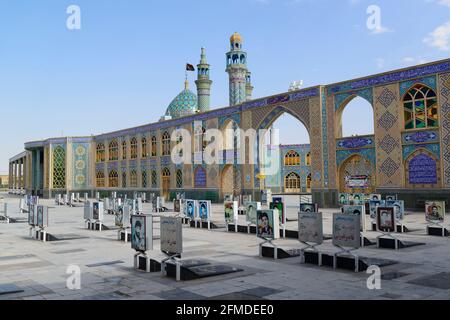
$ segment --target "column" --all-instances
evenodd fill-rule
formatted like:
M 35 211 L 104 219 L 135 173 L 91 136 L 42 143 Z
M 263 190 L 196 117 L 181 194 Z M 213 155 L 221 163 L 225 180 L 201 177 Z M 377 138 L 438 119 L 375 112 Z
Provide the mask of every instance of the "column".
M 23 159 L 22 157 L 19 161 L 19 189 L 22 190 L 23 188 Z
M 36 191 L 40 189 L 41 187 L 41 170 L 40 166 L 41 160 L 41 154 L 40 150 L 37 150 L 36 153 L 36 187 Z
M 12 184 L 13 178 L 13 173 L 12 164 L 13 163 L 9 162 L 9 173 L 8 186 L 9 190 L 12 190 L 13 188 L 13 182 Z
M 17 190 L 18 188 L 18 163 L 17 159 L 14 163 L 14 189 Z
M 28 177 L 27 170 L 27 160 L 26 155 L 23 159 L 23 189 L 26 190 L 27 186 L 27 175 Z

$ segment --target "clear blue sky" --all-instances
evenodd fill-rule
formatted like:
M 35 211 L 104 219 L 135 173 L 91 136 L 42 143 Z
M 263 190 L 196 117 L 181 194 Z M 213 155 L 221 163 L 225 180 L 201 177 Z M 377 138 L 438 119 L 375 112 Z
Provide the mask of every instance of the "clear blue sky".
M 213 82 L 212 107 L 226 106 L 228 102 L 228 80 L 225 71 L 225 53 L 228 49 L 230 35 L 237 30 L 244 38 L 244 47 L 248 52 L 249 67 L 253 74 L 254 98 L 286 91 L 293 80 L 305 80 L 305 86 L 325 84 L 449 57 L 450 0 L 385 0 L 381 1 L 347 0 L 130 0 L 0 0 L 0 97 L 2 134 L 0 158 L 0 172 L 7 172 L 7 159 L 22 151 L 24 142 L 62 135 L 84 135 L 97 134 L 156 121 L 164 113 L 167 106 L 183 87 L 185 62 L 197 65 L 201 47 L 205 45 Z M 381 8 L 382 28 L 377 34 L 367 28 L 367 6 L 375 4 Z M 71 3 L 81 7 L 81 30 L 67 30 L 66 25 L 66 9 Z M 286 131 L 282 143 L 306 143 L 308 139 L 289 134 L 299 123 L 287 119 L 278 121 Z M 356 111 L 350 114 L 358 121 L 349 133 L 367 130 L 373 121 L 368 117 L 364 123 Z

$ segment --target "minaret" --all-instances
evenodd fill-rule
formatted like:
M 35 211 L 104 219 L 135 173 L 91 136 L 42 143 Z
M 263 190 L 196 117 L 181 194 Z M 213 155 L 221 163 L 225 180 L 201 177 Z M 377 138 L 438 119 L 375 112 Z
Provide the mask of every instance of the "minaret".
M 246 101 L 247 97 L 247 53 L 242 50 L 242 37 L 238 33 L 234 33 L 230 39 L 231 50 L 226 54 L 227 58 L 227 66 L 226 71 L 229 75 L 229 102 L 230 106 L 236 105 Z
M 252 95 L 254 87 L 252 86 L 251 79 L 251 72 L 247 71 L 246 78 L 246 101 L 250 101 L 252 99 Z
M 198 107 L 199 112 L 204 112 L 209 111 L 210 107 L 210 94 L 212 82 L 209 77 L 210 75 L 210 66 L 206 60 L 205 48 L 201 48 L 201 58 L 200 62 L 197 66 L 198 74 L 198 80 L 195 82 L 197 87 Z

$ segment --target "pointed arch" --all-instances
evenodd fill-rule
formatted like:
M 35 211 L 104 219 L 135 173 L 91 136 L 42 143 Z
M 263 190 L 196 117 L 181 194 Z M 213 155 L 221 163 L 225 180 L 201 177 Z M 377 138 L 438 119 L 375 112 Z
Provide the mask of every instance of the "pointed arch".
M 183 174 L 182 170 L 178 169 L 176 172 L 176 187 L 179 189 L 183 188 Z
M 300 193 L 301 191 L 301 179 L 299 174 L 295 172 L 290 172 L 285 176 L 284 180 L 285 192 L 288 193 Z
M 130 158 L 133 159 L 137 159 L 138 157 L 138 143 L 136 137 L 133 137 L 130 141 Z
M 287 166 L 300 166 L 301 163 L 300 154 L 294 150 L 290 150 L 285 154 L 284 159 L 284 165 Z
M 147 144 L 147 140 L 145 136 L 143 138 L 142 136 L 141 143 L 141 157 L 144 159 L 146 159 L 148 156 Z
M 130 187 L 133 188 L 137 188 L 138 186 L 138 177 L 136 169 L 132 169 L 130 173 Z
M 109 161 L 117 161 L 119 158 L 119 146 L 117 140 L 116 141 L 115 139 L 111 141 L 108 148 L 109 156 Z
M 433 89 L 426 85 L 421 83 L 416 83 L 406 91 L 402 98 L 404 117 L 404 126 L 405 130 L 429 128 L 437 128 L 439 124 L 439 118 L 437 94 Z
M 373 102 L 366 97 L 365 95 L 357 93 L 353 93 L 343 100 L 337 107 L 335 117 L 335 126 L 336 138 L 341 138 L 345 136 L 360 135 L 362 136 L 367 135 L 374 135 L 375 122 Z M 344 127 L 348 127 L 344 123 L 343 119 L 345 118 L 344 115 L 345 110 L 350 110 L 347 108 L 352 108 L 353 106 L 357 107 L 362 111 L 358 113 L 358 116 L 362 114 L 361 119 L 364 120 L 369 120 L 370 130 L 365 130 L 368 132 L 356 132 L 344 134 Z M 365 115 L 368 109 L 369 111 L 369 115 Z M 337 97 L 334 98 L 337 99 Z
M 108 184 L 109 188 L 117 188 L 119 186 L 118 179 L 119 178 L 118 174 L 116 170 L 111 170 L 109 173 L 108 180 Z
M 98 170 L 96 174 L 96 184 L 97 188 L 104 188 L 105 186 L 105 175 L 103 171 L 102 170 Z
M 102 143 L 98 143 L 96 147 L 96 162 L 98 163 L 105 162 L 105 156 L 106 152 L 105 145 Z
M 171 173 L 169 168 L 165 167 L 162 171 L 162 193 L 163 197 L 167 200 L 169 199 L 169 194 L 171 182 Z
M 146 189 L 148 186 L 148 177 L 147 170 L 144 168 L 143 168 L 141 173 L 142 187 L 142 188 Z
M 275 122 L 285 113 L 289 114 L 295 118 L 302 123 L 308 132 L 309 135 L 311 135 L 309 119 L 309 106 L 305 106 L 301 105 L 298 107 L 303 108 L 308 108 L 307 113 L 302 110 L 304 114 L 298 114 L 287 107 L 282 105 L 279 105 L 266 115 L 261 122 L 257 125 L 258 130 L 266 129 L 270 128 L 273 124 Z
M 171 155 L 170 144 L 171 140 L 169 132 L 168 133 L 167 131 L 163 133 L 162 138 L 162 156 L 169 156 Z
M 126 160 L 128 156 L 128 147 L 127 142 L 128 141 L 124 140 L 122 142 L 122 160 Z
M 369 194 L 375 191 L 376 182 L 375 179 L 376 173 L 374 164 L 370 160 L 359 154 L 352 154 L 343 161 L 338 170 L 339 180 L 339 188 L 341 193 L 358 193 Z

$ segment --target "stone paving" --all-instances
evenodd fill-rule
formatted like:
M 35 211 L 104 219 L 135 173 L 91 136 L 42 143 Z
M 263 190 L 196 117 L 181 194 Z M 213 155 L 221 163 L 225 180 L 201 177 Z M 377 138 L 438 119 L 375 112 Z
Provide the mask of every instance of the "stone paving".
M 414 232 L 397 235 L 402 240 L 420 242 L 426 245 L 399 250 L 379 249 L 373 246 L 360 249 L 356 251 L 362 256 L 396 260 L 396 264 L 382 268 L 381 290 L 368 290 L 367 285 L 368 274 L 302 264 L 299 257 L 277 261 L 258 257 L 258 246 L 262 241 L 253 235 L 229 233 L 223 228 L 212 231 L 183 227 L 185 259 L 205 259 L 224 264 L 230 264 L 244 270 L 238 273 L 186 282 L 177 282 L 170 278 L 162 277 L 159 273 L 147 274 L 133 270 L 133 251 L 128 244 L 118 241 L 113 216 L 105 215 L 105 223 L 111 230 L 99 232 L 87 230 L 84 225 L 82 207 L 54 207 L 54 200 L 41 200 L 41 204 L 51 206 L 49 233 L 68 238 L 62 241 L 44 243 L 30 239 L 26 214 L 19 213 L 19 198 L 5 194 L 0 194 L 9 205 L 10 216 L 20 220 L 16 223 L 0 225 L 0 300 L 22 299 L 27 300 L 80 300 L 208 300 L 226 300 L 243 299 L 247 300 L 360 299 L 380 299 L 387 300 L 410 299 L 450 299 L 450 238 L 430 237 L 425 234 L 426 224 L 422 213 L 408 213 L 404 223 Z M 65 284 L 69 276 L 66 272 L 69 265 L 75 265 L 81 268 L 81 290 L 69 290 Z M 331 234 L 332 209 L 321 210 L 324 214 L 324 234 Z M 294 239 L 281 239 L 276 242 L 281 248 L 302 248 Z M 295 219 L 297 198 L 288 198 L 288 218 Z M 222 226 L 222 206 L 213 205 L 213 220 Z M 154 241 L 155 250 L 149 253 L 156 261 L 165 257 L 159 251 L 159 240 Z M 329 240 L 320 247 L 322 251 L 331 253 L 336 251 Z M 366 232 L 366 238 L 375 239 L 380 233 Z M 286 228 L 296 230 L 297 222 L 291 221 Z M 159 235 L 159 224 L 154 224 L 155 234 Z M 150 206 L 146 204 L 143 211 L 150 212 Z M 240 217 L 242 225 L 246 218 Z

